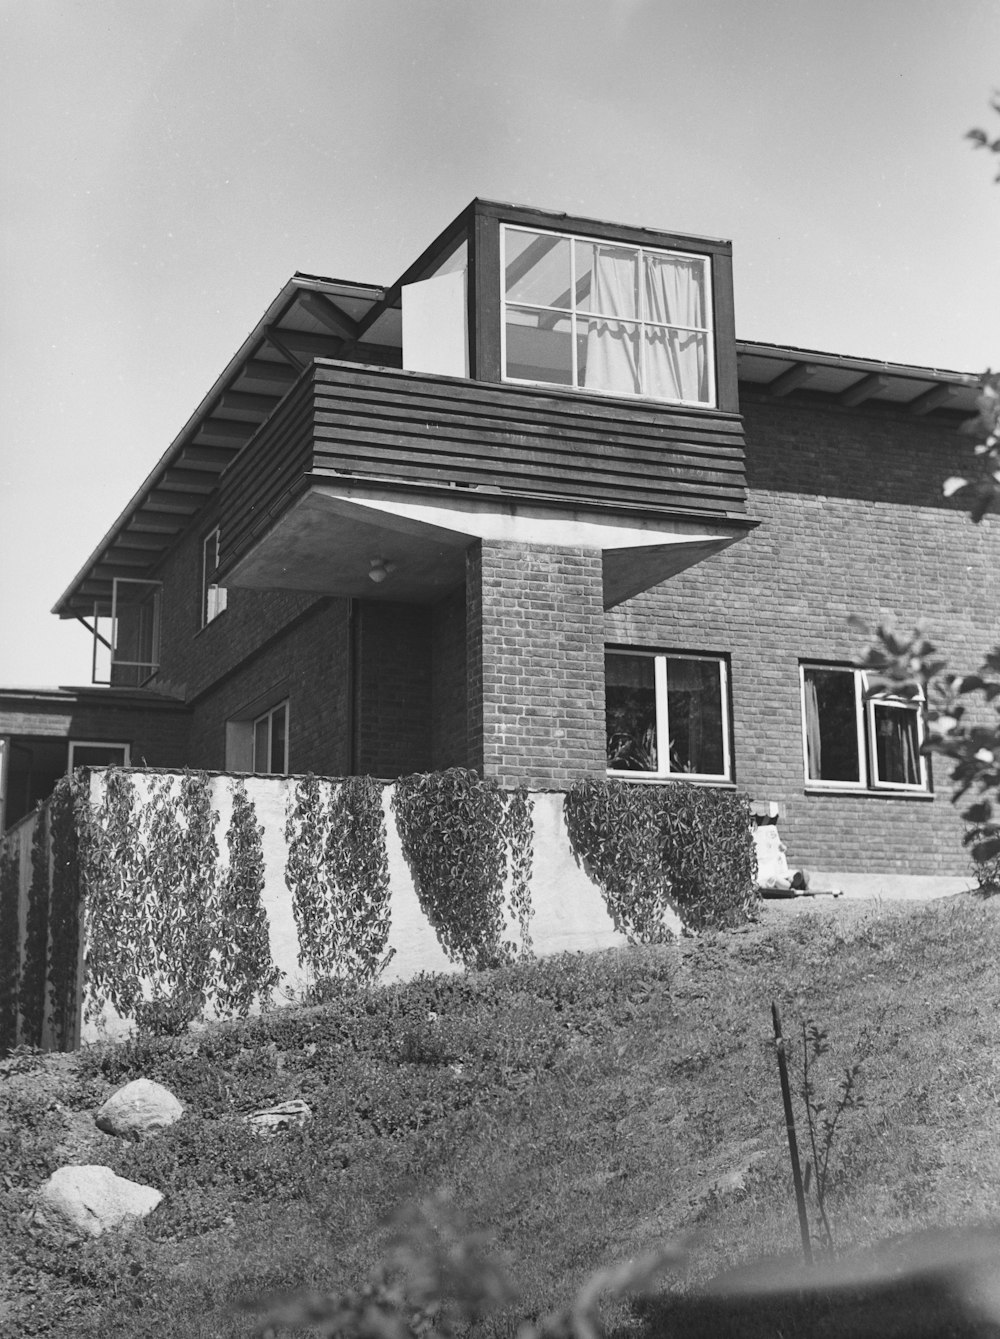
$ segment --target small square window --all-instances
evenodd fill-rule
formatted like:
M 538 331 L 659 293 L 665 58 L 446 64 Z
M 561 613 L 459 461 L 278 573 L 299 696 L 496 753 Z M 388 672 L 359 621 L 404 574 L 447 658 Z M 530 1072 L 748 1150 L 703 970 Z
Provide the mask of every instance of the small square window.
M 126 743 L 111 743 L 100 741 L 81 741 L 71 740 L 69 744 L 68 765 L 68 772 L 70 776 L 77 767 L 127 767 L 130 763 L 130 746 Z
M 678 778 L 719 781 L 731 781 L 730 729 L 726 664 L 720 657 L 613 651 L 606 654 L 606 709 L 608 769 L 611 774 L 656 779 Z
M 929 785 L 927 763 L 921 751 L 924 740 L 923 702 L 885 694 L 873 695 L 865 671 L 841 666 L 801 665 L 803 744 L 806 785 L 827 789 L 928 791 Z
M 205 627 L 227 608 L 227 589 L 213 582 L 213 578 L 218 567 L 219 559 L 220 529 L 216 528 L 204 537 L 202 550 L 200 626 Z

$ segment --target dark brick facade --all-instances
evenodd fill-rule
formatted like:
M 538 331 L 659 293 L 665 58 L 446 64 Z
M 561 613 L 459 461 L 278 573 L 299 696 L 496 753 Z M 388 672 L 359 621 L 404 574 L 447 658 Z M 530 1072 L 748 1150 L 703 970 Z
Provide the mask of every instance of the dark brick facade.
M 505 784 L 524 784 L 537 789 L 562 789 L 585 776 L 605 773 L 602 560 L 597 550 L 483 541 L 470 549 L 467 570 L 467 645 L 470 704 L 470 762 Z
M 780 828 L 793 862 L 831 870 L 938 875 L 968 873 L 968 860 L 961 847 L 961 827 L 950 801 L 946 766 L 934 763 L 935 798 L 806 793 L 798 668 L 803 659 L 851 662 L 859 643 L 846 621 L 854 613 L 873 621 L 890 614 L 905 629 L 923 615 L 934 640 L 946 650 L 956 667 L 971 667 L 997 638 L 996 601 L 1000 541 L 995 517 L 977 527 L 940 496 L 942 479 L 962 470 L 969 448 L 952 423 L 938 423 L 876 405 L 865 411 L 796 403 L 745 403 L 751 513 L 761 524 L 746 540 L 607 614 L 608 640 L 641 646 L 729 653 L 731 660 L 735 780 L 755 798 L 780 804 Z
M 815 868 L 876 873 L 965 874 L 968 868 L 943 766 L 934 765 L 934 795 L 815 793 L 804 782 L 799 667 L 804 660 L 849 664 L 858 646 L 846 618 L 894 616 L 904 628 L 922 616 L 956 667 L 973 667 L 996 638 L 998 519 L 973 527 L 959 508 L 941 499 L 941 481 L 965 465 L 968 447 L 951 418 L 920 417 L 882 402 L 847 408 L 803 392 L 770 402 L 751 389 L 744 394 L 750 513 L 759 527 L 730 549 L 608 612 L 603 611 L 599 551 L 485 541 L 468 549 L 465 585 L 432 605 L 231 589 L 225 613 L 200 628 L 202 540 L 215 523 L 210 504 L 161 565 L 161 663 L 150 687 L 175 694 L 186 707 L 119 718 L 110 705 L 74 708 L 73 736 L 128 741 L 136 762 L 218 769 L 227 767 L 227 726 L 289 700 L 289 770 L 334 775 L 356 772 L 391 778 L 408 772 L 465 765 L 510 784 L 557 789 L 605 772 L 604 645 L 723 655 L 731 670 L 733 782 L 756 800 L 776 802 L 791 861 Z

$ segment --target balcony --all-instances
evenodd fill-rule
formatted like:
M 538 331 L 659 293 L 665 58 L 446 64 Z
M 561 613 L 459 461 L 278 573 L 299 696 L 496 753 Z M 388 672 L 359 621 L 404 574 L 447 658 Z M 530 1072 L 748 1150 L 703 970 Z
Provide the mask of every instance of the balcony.
M 642 400 L 613 400 L 567 392 L 319 360 L 306 369 L 279 407 L 222 475 L 219 583 L 263 589 L 282 588 L 378 598 L 382 593 L 370 577 L 375 559 L 394 573 L 384 598 L 431 602 L 462 581 L 465 551 L 477 537 L 602 548 L 605 554 L 605 595 L 609 605 L 649 587 L 742 537 L 747 528 L 742 422 L 736 413 L 675 407 Z

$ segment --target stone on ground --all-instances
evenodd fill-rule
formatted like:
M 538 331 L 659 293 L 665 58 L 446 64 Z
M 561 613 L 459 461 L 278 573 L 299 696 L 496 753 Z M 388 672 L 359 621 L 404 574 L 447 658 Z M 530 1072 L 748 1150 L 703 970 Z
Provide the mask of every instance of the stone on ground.
M 95 1114 L 96 1123 L 101 1130 L 116 1136 L 140 1136 L 153 1133 L 176 1122 L 183 1113 L 183 1106 L 167 1088 L 151 1080 L 140 1078 L 125 1085 L 114 1093 Z
M 96 1165 L 66 1166 L 57 1169 L 40 1188 L 35 1210 L 35 1222 L 53 1229 L 70 1232 L 76 1235 L 95 1236 L 122 1225 L 127 1219 L 145 1217 L 159 1204 L 163 1197 L 160 1191 L 117 1176 L 107 1167 Z

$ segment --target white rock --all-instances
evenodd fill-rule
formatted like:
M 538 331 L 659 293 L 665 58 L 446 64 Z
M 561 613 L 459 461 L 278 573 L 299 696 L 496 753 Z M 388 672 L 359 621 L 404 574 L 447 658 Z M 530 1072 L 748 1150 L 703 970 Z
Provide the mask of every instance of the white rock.
M 99 1128 L 109 1134 L 120 1136 L 143 1135 L 153 1133 L 176 1122 L 183 1113 L 183 1105 L 166 1087 L 147 1079 L 141 1078 L 130 1082 L 115 1092 L 94 1115 Z
M 294 1099 L 243 1117 L 255 1132 L 265 1135 L 269 1135 L 296 1126 L 302 1126 L 312 1115 L 310 1107 L 302 1100 Z
M 117 1176 L 108 1167 L 97 1165 L 61 1166 L 40 1188 L 35 1209 L 35 1221 L 49 1227 L 79 1235 L 97 1236 L 108 1230 L 121 1226 L 128 1218 L 145 1218 L 163 1199 L 161 1191 Z

